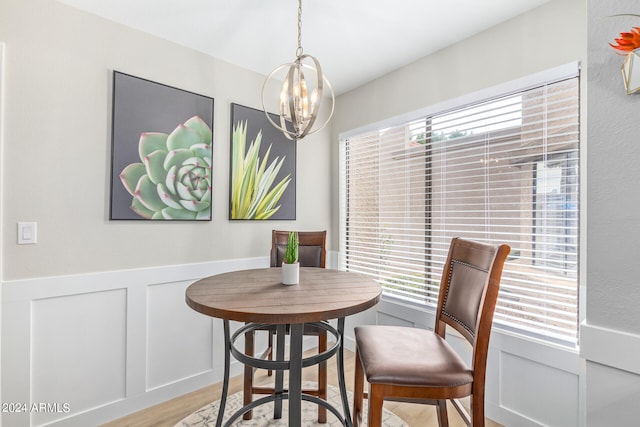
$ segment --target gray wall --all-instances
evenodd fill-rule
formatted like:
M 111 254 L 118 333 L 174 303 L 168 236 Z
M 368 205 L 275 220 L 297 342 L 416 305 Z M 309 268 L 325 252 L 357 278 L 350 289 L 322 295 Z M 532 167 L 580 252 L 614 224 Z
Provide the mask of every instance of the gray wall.
M 257 108 L 261 106 L 259 96 L 265 77 L 200 53 L 77 10 L 52 0 L 3 0 L 0 4 L 0 41 L 5 42 L 4 128 L 2 162 L 3 194 L 2 246 L 4 270 L 1 278 L 8 280 L 189 263 L 267 255 L 270 245 L 270 229 L 275 228 L 326 229 L 330 226 L 330 199 L 328 181 L 330 155 L 327 131 L 308 137 L 298 147 L 297 221 L 233 222 L 228 221 L 228 197 L 230 114 L 230 102 Z M 156 223 L 108 220 L 111 141 L 111 74 L 113 69 L 215 98 L 213 170 L 213 222 Z M 21 246 L 16 245 L 16 224 L 20 221 L 37 221 L 39 242 L 35 245 Z M 223 39 L 211 43 L 227 43 Z
M 586 273 L 586 319 L 582 327 L 582 355 L 587 361 L 587 421 L 589 426 L 637 425 L 640 413 L 637 403 L 640 398 L 640 367 L 637 362 L 640 349 L 640 271 L 638 241 L 640 237 L 640 193 L 637 186 L 640 181 L 640 135 L 638 125 L 640 118 L 640 94 L 626 95 L 620 71 L 624 58 L 608 45 L 623 32 L 629 32 L 633 26 L 640 27 L 640 17 L 615 17 L 611 15 L 630 13 L 640 14 L 640 0 L 618 0 L 612 1 L 588 0 L 588 61 L 587 78 L 588 94 L 587 117 L 587 174 L 588 196 L 586 205 L 588 216 L 586 235 L 588 247 Z
M 589 244 L 587 272 L 588 276 L 587 304 L 588 322 L 596 325 L 609 327 L 633 333 L 640 333 L 640 311 L 637 306 L 640 296 L 640 265 L 637 260 L 640 250 L 636 239 L 640 238 L 640 193 L 636 185 L 640 180 L 640 136 L 638 125 L 640 121 L 640 94 L 626 96 L 620 70 L 625 56 L 619 56 L 608 44 L 618 37 L 620 32 L 628 31 L 634 26 L 640 27 L 640 17 L 611 17 L 619 13 L 640 13 L 640 1 L 619 0 L 606 2 L 589 1 L 589 50 L 587 79 L 589 92 L 587 111 L 588 151 L 588 169 L 587 180 L 589 195 L 587 206 L 589 217 L 587 236 Z

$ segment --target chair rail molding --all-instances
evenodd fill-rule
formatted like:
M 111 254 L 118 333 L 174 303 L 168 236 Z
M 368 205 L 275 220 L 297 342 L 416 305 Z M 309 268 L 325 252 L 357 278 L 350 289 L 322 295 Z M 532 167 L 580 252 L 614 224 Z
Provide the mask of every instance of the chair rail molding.
M 640 375 L 640 360 L 637 355 L 640 354 L 640 335 L 596 325 L 591 325 L 584 321 L 580 327 L 580 354 L 586 361 L 597 363 L 636 374 Z

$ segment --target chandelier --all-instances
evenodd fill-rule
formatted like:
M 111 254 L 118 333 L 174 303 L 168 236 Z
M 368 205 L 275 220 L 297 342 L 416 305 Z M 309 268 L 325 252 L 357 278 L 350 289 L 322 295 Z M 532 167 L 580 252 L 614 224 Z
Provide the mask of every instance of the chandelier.
M 298 0 L 297 28 L 298 32 L 296 58 L 294 62 L 281 65 L 270 73 L 263 84 L 261 97 L 263 109 L 269 122 L 291 140 L 299 140 L 324 128 L 331 118 L 334 112 L 335 100 L 333 89 L 327 78 L 323 74 L 320 64 L 316 58 L 303 52 L 301 40 L 302 22 L 302 0 Z M 279 120 L 275 121 L 271 118 L 265 105 L 268 100 L 276 101 Z M 323 110 L 330 108 L 327 118 L 319 124 L 318 117 L 321 112 L 321 106 Z M 271 95 L 270 87 L 280 87 L 279 93 Z M 323 94 L 327 98 L 323 100 Z

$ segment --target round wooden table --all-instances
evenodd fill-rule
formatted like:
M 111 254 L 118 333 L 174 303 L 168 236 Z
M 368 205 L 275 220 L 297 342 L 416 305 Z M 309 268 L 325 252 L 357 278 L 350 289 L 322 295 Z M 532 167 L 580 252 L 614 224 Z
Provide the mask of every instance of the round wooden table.
M 224 323 L 225 347 L 225 368 L 221 401 L 216 426 L 221 427 L 228 389 L 230 358 L 231 354 L 243 363 L 262 368 L 275 370 L 280 376 L 284 370 L 289 370 L 289 391 L 282 394 L 282 385 L 276 381 L 276 394 L 258 400 L 236 412 L 224 425 L 229 425 L 241 415 L 259 405 L 273 401 L 276 406 L 276 415 L 283 399 L 289 399 L 289 426 L 301 427 L 301 401 L 306 400 L 325 406 L 341 419 L 344 426 L 352 426 L 344 378 L 343 339 L 345 317 L 365 310 L 378 304 L 381 294 L 381 287 L 370 277 L 354 273 L 320 268 L 300 268 L 300 284 L 289 286 L 280 284 L 281 268 L 266 268 L 225 273 L 201 279 L 188 287 L 186 291 L 186 301 L 189 306 L 200 313 L 222 319 Z M 323 400 L 301 393 L 302 368 L 325 360 L 337 352 L 338 377 L 344 412 L 342 416 L 333 406 Z M 276 325 L 281 340 L 287 328 L 291 335 L 289 360 L 285 361 L 278 357 L 273 361 L 249 358 L 234 347 L 235 338 L 264 325 Z M 303 360 L 302 349 L 304 323 L 314 323 L 336 337 L 336 346 L 326 352 Z M 231 320 L 248 323 L 231 337 L 229 326 Z M 337 329 L 322 321 L 338 319 Z

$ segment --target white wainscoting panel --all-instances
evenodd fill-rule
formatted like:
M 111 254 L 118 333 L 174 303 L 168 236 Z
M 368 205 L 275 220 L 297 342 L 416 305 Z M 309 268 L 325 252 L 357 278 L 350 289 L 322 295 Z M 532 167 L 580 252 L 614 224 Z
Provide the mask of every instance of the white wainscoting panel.
M 223 375 L 223 322 L 197 313 L 186 306 L 184 291 L 189 284 L 203 277 L 234 270 L 268 267 L 269 258 L 256 258 L 214 262 L 13 281 L 2 283 L 2 336 L 1 350 L 3 403 L 14 403 L 14 407 L 28 411 L 2 412 L 2 425 L 14 427 L 31 426 L 95 426 L 220 381 Z M 231 375 L 241 373 L 239 362 L 231 363 Z M 238 323 L 232 321 L 232 329 L 239 327 Z
M 158 284 L 147 287 L 148 298 L 147 327 L 147 368 L 146 389 L 150 390 L 207 372 L 211 372 L 213 368 L 213 323 L 209 317 L 196 312 L 185 304 L 175 304 L 176 301 L 184 300 L 185 291 L 190 282 L 169 283 Z M 221 346 L 221 342 L 216 342 L 215 346 Z
M 389 313 L 377 312 L 377 324 L 382 325 L 397 326 L 412 327 L 416 326 L 413 323 L 403 318 L 388 314 Z
M 640 418 L 640 367 L 640 335 L 629 332 L 590 324 L 584 321 L 581 326 L 581 355 L 586 361 L 586 370 L 588 378 L 588 386 L 586 400 L 586 424 L 590 427 L 607 427 L 613 425 L 627 426 L 638 425 Z
M 575 374 L 543 364 L 533 360 L 506 352 L 500 352 L 500 406 L 538 423 L 538 425 L 577 426 L 578 404 L 578 378 Z M 535 396 L 535 399 L 523 399 L 521 395 Z M 544 407 L 544 411 L 539 410 Z
M 95 426 L 220 381 L 223 373 L 222 322 L 189 310 L 184 300 L 184 289 L 198 278 L 233 270 L 268 267 L 269 259 L 259 258 L 14 281 L 2 283 L 1 338 L 2 402 L 68 404 L 70 408 L 50 406 L 43 413 L 2 413 L 2 424 L 11 427 L 34 426 Z M 582 381 L 579 356 L 575 351 L 525 338 L 498 329 L 492 334 L 487 373 L 486 415 L 506 426 L 548 426 L 568 427 L 578 425 L 578 386 Z M 347 319 L 345 333 L 346 347 L 353 350 L 353 327 L 360 324 L 384 323 L 433 328 L 433 313 L 421 307 L 384 298 L 378 306 Z M 450 332 L 448 339 L 465 359 L 469 357 L 468 350 L 459 336 Z M 241 373 L 239 363 L 232 363 L 232 376 Z M 264 346 L 264 337 L 260 337 L 257 347 Z M 232 321 L 232 331 L 241 325 Z M 315 345 L 315 340 L 306 340 L 305 344 Z M 603 373 L 602 384 L 607 384 Z
M 67 404 L 79 413 L 126 398 L 126 289 L 116 289 L 107 291 L 39 299 L 32 302 L 31 353 L 31 403 L 54 403 L 53 410 L 31 413 L 33 424 L 41 425 L 66 417 L 65 407 L 55 406 Z M 92 387 L 92 392 L 87 394 L 87 386 Z
M 587 395 L 587 426 L 592 427 L 631 426 L 638 426 L 640 421 L 640 375 L 601 364 L 587 362 L 587 372 L 589 384 Z

